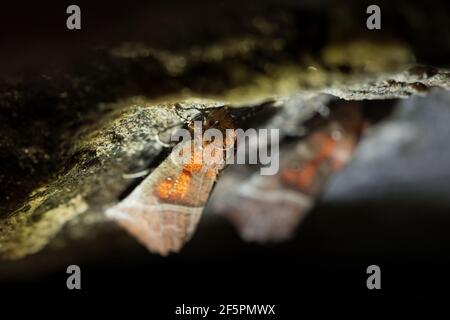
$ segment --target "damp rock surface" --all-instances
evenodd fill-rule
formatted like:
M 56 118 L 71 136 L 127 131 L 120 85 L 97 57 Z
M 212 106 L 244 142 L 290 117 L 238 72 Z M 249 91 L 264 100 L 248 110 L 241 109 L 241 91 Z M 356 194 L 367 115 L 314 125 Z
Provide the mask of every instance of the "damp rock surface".
M 271 103 L 280 111 L 270 120 L 273 127 L 281 128 L 285 136 L 303 135 L 302 123 L 326 109 L 333 99 L 352 101 L 406 99 L 398 109 L 407 109 L 409 104 L 416 106 L 417 114 L 405 120 L 412 130 L 397 128 L 398 114 L 385 127 L 373 128 L 374 132 L 392 129 L 401 141 L 412 139 L 421 143 L 410 148 L 422 157 L 410 166 L 434 156 L 437 147 L 423 147 L 437 135 L 437 143 L 445 143 L 441 114 L 445 115 L 450 76 L 446 59 L 449 55 L 448 12 L 433 4 L 423 7 L 401 1 L 399 5 L 387 4 L 382 32 L 374 35 L 361 28 L 360 12 L 364 12 L 362 5 L 347 6 L 340 1 L 329 2 L 265 1 L 256 9 L 231 2 L 225 9 L 210 5 L 198 10 L 178 10 L 161 7 L 150 10 L 139 21 L 120 20 L 119 26 L 130 25 L 131 34 L 118 33 L 103 44 L 103 33 L 89 33 L 96 44 L 80 45 L 78 50 L 48 50 L 45 39 L 34 50 L 34 59 L 27 59 L 21 54 L 9 60 L 4 51 L 0 55 L 4 72 L 0 79 L 0 251 L 1 258 L 18 259 L 50 247 L 36 261 L 45 261 L 45 254 L 52 255 L 52 248 L 63 251 L 65 243 L 93 239 L 102 247 L 109 247 L 102 235 L 111 238 L 120 233 L 103 215 L 104 210 L 118 201 L 140 179 L 132 178 L 143 171 L 150 171 L 162 161 L 170 148 L 169 134 L 202 113 L 202 109 L 229 107 L 252 111 Z M 336 191 L 332 183 L 329 197 L 347 197 L 346 191 L 361 183 L 350 171 L 368 170 L 357 156 L 355 163 L 348 166 L 349 184 Z M 161 11 L 176 22 L 163 40 L 154 32 L 141 30 L 159 30 Z M 379 139 L 389 157 L 396 147 L 384 142 L 381 132 L 364 142 L 370 145 L 370 139 Z M 424 17 L 425 13 L 435 16 L 431 24 L 415 25 L 413 16 Z M 419 137 L 417 131 L 429 126 L 419 124 L 422 118 L 439 124 Z M 28 41 L 18 42 L 17 52 L 29 52 Z M 390 160 L 393 167 L 402 167 L 396 160 Z M 66 60 L 55 52 L 68 52 Z M 399 17 L 404 21 L 401 28 L 396 28 Z M 343 178 L 338 177 L 335 182 L 339 186 Z M 430 29 L 437 35 L 429 38 Z M 441 164 L 432 173 L 436 176 Z M 23 41 L 23 33 L 16 36 Z M 56 34 L 62 42 L 64 36 Z
M 225 105 L 234 105 L 218 100 L 206 100 L 194 99 L 168 103 L 157 103 L 142 97 L 137 97 L 110 104 L 102 104 L 99 108 L 111 111 L 96 121 L 78 130 L 64 151 L 67 155 L 63 161 L 55 165 L 54 171 L 33 190 L 10 209 L 6 208 L 0 221 L 0 251 L 3 257 L 18 258 L 39 251 L 70 221 L 78 231 L 86 224 L 85 232 L 95 232 L 95 227 L 89 227 L 89 220 L 95 224 L 104 222 L 103 211 L 117 201 L 122 193 L 132 185 L 133 179 L 126 179 L 127 175 L 146 170 L 159 161 L 158 156 L 168 150 L 170 133 L 177 128 L 184 125 L 187 118 L 198 115 L 202 108 L 219 108 Z M 272 120 L 277 128 L 282 128 L 292 135 L 292 127 L 300 129 L 301 123 L 316 113 L 320 113 L 330 98 L 325 98 L 324 93 L 334 92 L 337 97 L 356 100 L 388 98 L 403 98 L 413 95 L 426 95 L 430 86 L 448 88 L 450 83 L 447 71 L 441 70 L 431 77 L 423 79 L 414 77 L 408 78 L 408 71 L 368 80 L 352 87 L 334 87 L 300 92 L 295 95 L 280 97 L 267 93 L 267 100 L 282 101 L 278 108 L 284 110 Z M 287 125 L 296 118 L 294 125 Z M 254 105 L 247 108 L 259 108 Z

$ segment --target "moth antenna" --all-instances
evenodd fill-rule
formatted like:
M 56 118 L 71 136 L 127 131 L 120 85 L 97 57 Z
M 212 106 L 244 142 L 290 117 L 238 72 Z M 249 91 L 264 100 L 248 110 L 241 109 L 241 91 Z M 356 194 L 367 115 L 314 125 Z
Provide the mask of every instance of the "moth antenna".
M 128 173 L 122 174 L 122 177 L 125 179 L 134 179 L 139 178 L 145 176 L 149 173 L 149 170 L 144 170 L 140 171 L 132 173 Z
M 158 133 L 154 135 L 154 137 L 157 143 L 164 147 L 169 148 L 173 147 L 172 146 L 171 144 L 168 144 L 162 141 L 159 136 L 160 132 L 158 132 Z

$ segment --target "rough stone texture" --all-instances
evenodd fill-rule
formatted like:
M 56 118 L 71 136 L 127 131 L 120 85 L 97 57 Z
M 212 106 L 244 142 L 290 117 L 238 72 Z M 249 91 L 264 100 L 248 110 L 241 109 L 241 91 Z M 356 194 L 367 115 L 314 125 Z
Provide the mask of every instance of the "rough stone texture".
M 136 98 L 107 107 L 115 111 L 85 131 L 79 131 L 68 153 L 70 157 L 48 182 L 42 185 L 27 197 L 24 205 L 10 213 L 0 221 L 0 253 L 5 256 L 16 258 L 38 251 L 55 235 L 66 222 L 87 210 L 87 201 L 93 204 L 91 211 L 100 210 L 107 204 L 111 203 L 125 190 L 129 183 L 126 174 L 146 170 L 166 144 L 163 140 L 169 138 L 173 130 L 180 127 L 186 119 L 198 112 L 195 108 L 200 109 L 206 105 L 199 100 L 175 104 L 151 104 L 144 99 Z M 214 103 L 208 102 L 208 107 L 214 107 Z M 126 108 L 121 107 L 122 103 Z
M 124 31 L 114 33 L 113 23 L 101 19 L 112 38 L 103 41 L 106 31 L 90 31 L 91 43 L 85 43 L 75 36 L 55 32 L 55 39 L 44 38 L 36 47 L 29 41 L 11 41 L 11 35 L 5 35 L 6 42 L 13 43 L 11 51 L 21 53 L 11 55 L 7 49 L 0 54 L 3 73 L 0 84 L 0 255 L 9 258 L 19 258 L 41 250 L 53 238 L 52 246 L 57 249 L 69 239 L 97 239 L 99 248 L 109 244 L 95 238 L 97 232 L 115 236 L 114 226 L 105 223 L 102 214 L 105 207 L 115 202 L 135 182 L 122 175 L 146 170 L 160 162 L 164 156 L 164 134 L 158 139 L 158 132 L 168 132 L 199 112 L 195 109 L 184 110 L 181 117 L 175 110 L 178 102 L 184 107 L 206 108 L 227 105 L 257 109 L 270 100 L 281 110 L 272 120 L 286 128 L 285 134 L 302 134 L 300 123 L 316 112 L 323 112 L 328 102 L 320 101 L 323 93 L 350 100 L 407 98 L 413 95 L 426 95 L 432 87 L 449 88 L 449 71 L 444 68 L 450 53 L 448 9 L 445 1 L 427 2 L 427 5 L 385 1 L 382 32 L 371 34 L 363 27 L 365 3 L 348 5 L 340 1 L 285 1 L 281 2 L 265 1 L 257 8 L 232 1 L 224 7 L 202 3 L 201 9 L 180 10 L 186 6 L 153 8 L 138 18 L 125 18 L 116 25 Z M 163 37 L 156 31 L 162 22 L 158 17 L 165 17 L 174 22 Z M 49 50 L 49 43 L 59 40 L 66 45 Z M 30 35 L 19 30 L 12 38 L 22 40 Z M 411 66 L 415 61 L 437 67 Z M 79 45 L 76 50 L 67 44 L 71 41 Z M 37 258 L 42 263 L 51 253 Z M 66 223 L 68 227 L 55 238 Z M 33 52 L 32 58 L 26 56 L 26 52 Z
M 84 130 L 80 130 L 67 153 L 71 155 L 63 167 L 58 169 L 54 177 L 29 195 L 22 206 L 14 210 L 1 220 L 0 251 L 4 257 L 18 258 L 42 249 L 48 241 L 54 237 L 67 221 L 86 211 L 90 202 L 90 210 L 85 215 L 100 215 L 107 206 L 113 204 L 130 183 L 122 174 L 145 170 L 160 152 L 163 147 L 160 136 L 161 133 L 180 126 L 189 115 L 178 114 L 175 110 L 186 108 L 192 115 L 192 108 L 219 107 L 221 102 L 187 102 L 178 107 L 174 104 L 152 104 L 144 99 L 136 98 L 112 105 L 104 105 L 103 108 L 114 110 L 100 121 Z M 430 84 L 434 86 L 440 85 L 444 88 L 448 88 L 450 83 L 447 71 L 437 71 L 433 76 L 419 79 L 415 76 L 410 79 L 403 73 L 386 75 L 384 80 L 363 82 L 357 89 L 327 89 L 311 91 L 284 101 L 285 118 L 294 119 L 300 124 L 316 112 L 320 112 L 324 107 L 320 93 L 339 91 L 339 96 L 350 99 L 399 98 L 414 94 L 424 94 Z M 281 114 L 273 119 L 281 128 L 280 121 Z M 312 102 L 302 102 L 306 96 L 311 96 Z M 64 211 L 64 219 L 56 213 Z M 275 98 L 268 93 L 269 100 Z M 102 221 L 100 216 L 96 221 Z

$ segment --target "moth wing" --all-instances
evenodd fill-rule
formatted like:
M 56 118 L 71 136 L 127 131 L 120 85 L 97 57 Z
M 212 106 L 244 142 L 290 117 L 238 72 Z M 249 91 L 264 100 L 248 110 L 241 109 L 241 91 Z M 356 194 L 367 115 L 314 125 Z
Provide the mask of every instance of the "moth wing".
M 189 189 L 191 206 L 174 202 L 168 203 L 162 200 L 155 191 L 158 184 L 169 176 L 180 172 L 181 168 L 173 163 L 169 156 L 165 161 L 152 172 L 129 196 L 113 207 L 106 211 L 107 216 L 115 220 L 150 251 L 165 256 L 172 252 L 178 252 L 192 236 L 199 222 L 203 208 L 214 183 L 214 178 L 208 177 L 202 172 L 197 173 L 193 176 Z
M 227 217 L 236 227 L 241 237 L 246 241 L 263 243 L 268 242 L 278 242 L 290 238 L 311 207 L 330 176 L 336 172 L 349 160 L 356 142 L 353 135 L 340 130 L 341 136 L 338 141 L 334 141 L 331 136 L 333 131 L 326 127 L 305 140 L 299 141 L 295 147 L 287 148 L 280 151 L 283 157 L 279 173 L 273 176 L 261 176 L 257 173 L 252 174 L 251 178 L 243 182 L 239 181 L 239 175 L 231 175 L 232 182 L 225 182 L 226 174 L 222 179 L 227 185 L 224 191 L 219 183 L 218 188 L 221 192 L 213 197 L 211 206 L 212 210 Z M 229 186 L 240 185 L 237 189 Z

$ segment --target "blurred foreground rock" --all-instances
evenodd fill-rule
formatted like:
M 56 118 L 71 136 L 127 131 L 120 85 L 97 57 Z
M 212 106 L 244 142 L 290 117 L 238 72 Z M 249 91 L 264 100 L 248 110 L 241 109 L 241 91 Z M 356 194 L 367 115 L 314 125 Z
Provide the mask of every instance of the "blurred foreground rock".
M 132 184 L 133 180 L 127 179 L 125 175 L 146 170 L 162 151 L 172 130 L 182 125 L 184 119 L 206 107 L 220 107 L 225 102 L 215 101 L 188 100 L 170 104 L 158 104 L 147 101 L 143 98 L 135 98 L 122 102 L 118 105 L 104 105 L 103 108 L 113 110 L 98 121 L 78 132 L 68 150 L 64 150 L 69 156 L 62 166 L 56 166 L 54 176 L 31 193 L 18 208 L 10 212 L 6 212 L 0 223 L 0 251 L 4 257 L 17 258 L 39 251 L 53 238 L 69 220 L 74 229 L 66 234 L 76 233 L 80 236 L 99 230 L 95 224 L 103 222 L 103 210 L 117 201 L 118 197 Z M 334 87 L 305 92 L 291 98 L 287 96 L 282 98 L 268 95 L 268 99 L 277 99 L 281 102 L 278 107 L 283 110 L 277 117 L 282 117 L 284 112 L 288 118 L 284 121 L 278 121 L 277 127 L 284 131 L 289 119 L 297 118 L 297 127 L 300 131 L 302 121 L 309 119 L 315 113 L 320 112 L 324 109 L 323 99 L 316 99 L 324 92 L 336 91 L 341 97 L 349 99 L 400 98 L 413 94 L 424 95 L 430 86 L 448 88 L 450 84 L 449 74 L 444 70 L 424 79 L 408 72 L 388 75 L 350 87 Z M 307 96 L 311 97 L 310 107 L 301 101 Z M 370 149 L 386 148 L 384 142 Z
M 396 158 L 403 147 L 414 154 L 409 163 L 412 172 L 430 173 L 429 177 L 435 177 L 446 168 L 446 154 L 440 152 L 446 145 L 444 120 L 447 112 L 450 72 L 442 66 L 449 52 L 448 22 L 442 7 L 431 5 L 429 11 L 438 14 L 433 22 L 438 28 L 425 24 L 418 26 L 411 17 L 422 12 L 421 7 L 402 2 L 405 11 L 390 5 L 382 33 L 374 36 L 360 26 L 360 7 L 346 6 L 340 2 L 325 10 L 321 4 L 303 3 L 295 6 L 291 2 L 275 5 L 269 1 L 257 9 L 231 10 L 231 18 L 220 15 L 220 10 L 208 7 L 212 18 L 217 14 L 224 23 L 209 24 L 207 19 L 187 30 L 189 36 L 184 39 L 174 30 L 165 41 L 143 33 L 126 40 L 119 38 L 104 46 L 91 46 L 71 61 L 45 64 L 45 70 L 21 72 L 6 70 L 0 81 L 0 253 L 1 258 L 16 259 L 38 252 L 51 243 L 42 253 L 29 258 L 43 269 L 47 257 L 69 250 L 75 255 L 90 256 L 83 249 L 92 245 L 92 256 L 117 245 L 134 246 L 102 213 L 137 184 L 133 174 L 148 170 L 159 164 L 170 149 L 167 145 L 170 133 L 206 108 L 232 107 L 255 111 L 270 103 L 276 109 L 272 126 L 280 128 L 285 136 L 305 134 L 302 123 L 317 114 L 325 114 L 332 100 L 377 100 L 407 98 L 388 122 L 372 129 L 374 133 L 363 140 L 354 162 L 332 183 L 325 199 L 348 199 L 362 184 L 372 196 L 372 189 L 393 190 L 379 186 L 380 176 L 397 181 L 399 188 L 418 184 L 415 175 L 408 175 L 411 180 L 401 182 L 403 163 Z M 372 158 L 380 156 L 374 149 L 387 157 L 383 169 L 373 171 L 371 182 L 358 180 L 362 176 L 370 177 Z M 443 177 L 442 183 L 430 185 L 427 192 L 444 198 L 446 185 Z M 423 36 L 422 27 L 442 35 L 439 42 Z M 406 23 L 398 30 L 395 13 L 401 14 Z M 430 167 L 431 173 L 421 167 L 431 159 L 439 159 Z M 41 63 L 36 48 L 36 57 L 28 62 L 35 66 Z M 5 274 L 16 266 L 8 262 L 4 266 Z M 211 24 L 210 35 L 198 32 Z M 180 9 L 173 18 L 187 19 Z M 24 270 L 34 265 L 25 259 Z M 416 60 L 438 67 L 415 64 Z M 410 116 L 404 109 L 413 104 Z M 398 176 L 388 174 L 391 166 Z M 229 21 L 234 21 L 233 27 L 227 28 Z M 100 42 L 101 34 L 93 37 Z M 407 35 L 414 31 L 417 37 Z

